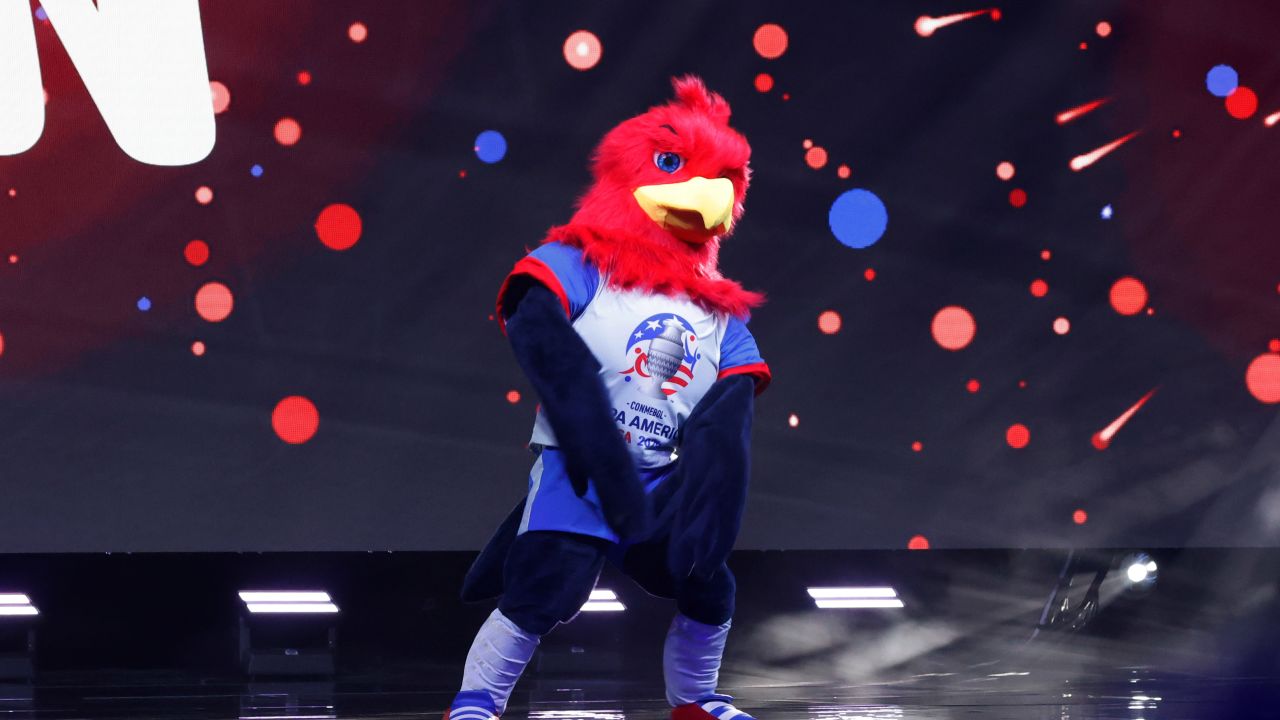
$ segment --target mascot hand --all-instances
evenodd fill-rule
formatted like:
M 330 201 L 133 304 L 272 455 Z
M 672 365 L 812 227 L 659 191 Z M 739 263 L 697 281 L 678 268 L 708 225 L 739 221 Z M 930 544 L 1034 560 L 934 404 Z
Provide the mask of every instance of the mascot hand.
M 717 381 L 700 401 L 682 427 L 678 473 L 681 487 L 672 523 L 667 566 L 674 577 L 682 578 L 692 574 L 707 579 L 726 561 L 737 538 L 745 506 L 749 474 L 749 447 L 755 383 L 745 375 L 733 375 Z

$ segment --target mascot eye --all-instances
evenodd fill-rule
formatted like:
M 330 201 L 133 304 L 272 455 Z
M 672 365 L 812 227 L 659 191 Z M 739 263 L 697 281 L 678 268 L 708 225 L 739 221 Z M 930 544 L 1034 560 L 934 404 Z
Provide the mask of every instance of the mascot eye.
M 680 169 L 683 165 L 683 160 L 680 155 L 672 152 L 656 152 L 654 156 L 654 162 L 657 168 L 667 173 L 674 173 Z

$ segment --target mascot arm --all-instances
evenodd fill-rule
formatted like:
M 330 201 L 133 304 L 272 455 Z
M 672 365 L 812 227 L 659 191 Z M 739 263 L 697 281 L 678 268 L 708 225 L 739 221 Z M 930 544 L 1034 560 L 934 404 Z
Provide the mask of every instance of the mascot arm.
M 507 317 L 505 329 L 518 363 L 535 388 L 564 458 L 575 490 L 580 496 L 586 493 L 588 479 L 593 480 L 607 523 L 622 538 L 636 537 L 644 531 L 647 517 L 646 497 L 631 457 L 615 425 L 606 390 L 599 377 L 600 365 L 582 339 L 572 327 L 557 296 L 540 283 L 528 282 L 526 288 L 515 288 L 507 294 L 507 308 L 514 308 Z
M 668 547 L 668 567 L 674 578 L 683 578 L 693 574 L 707 579 L 726 561 L 738 536 L 746 501 L 749 472 L 749 444 L 756 384 L 749 375 L 737 374 L 719 379 L 699 402 L 683 425 L 679 453 L 682 494 L 675 515 Z

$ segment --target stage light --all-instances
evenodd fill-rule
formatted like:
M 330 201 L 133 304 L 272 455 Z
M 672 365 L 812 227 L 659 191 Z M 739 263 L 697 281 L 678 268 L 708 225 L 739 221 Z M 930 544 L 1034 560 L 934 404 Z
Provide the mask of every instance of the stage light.
M 238 596 L 246 611 L 239 619 L 239 646 L 242 669 L 249 675 L 331 675 L 335 672 L 334 653 L 336 646 L 336 617 L 340 610 L 328 592 L 315 590 L 299 591 L 278 591 L 252 590 L 239 592 Z
M 624 605 L 619 601 L 615 592 L 607 589 L 597 589 L 592 591 L 587 602 L 582 606 L 581 611 L 586 612 L 620 612 L 626 609 Z
M 1126 579 L 1132 588 L 1145 589 L 1155 584 L 1157 576 L 1158 565 L 1150 556 L 1142 552 L 1136 552 L 1125 557 L 1120 566 L 1124 571 Z
M 903 608 L 904 604 L 893 587 L 879 586 L 875 587 L 815 587 L 807 588 L 807 592 L 819 609 L 858 609 L 881 608 Z
M 29 680 L 34 677 L 34 659 L 36 643 L 36 624 L 39 612 L 25 593 L 0 593 L 0 680 Z
M 0 616 L 34 616 L 39 614 L 38 610 L 30 601 L 28 595 L 17 593 L 0 594 Z
M 336 613 L 340 610 L 332 601 L 328 593 L 321 591 L 242 591 L 238 594 L 250 613 L 310 614 L 323 613 Z
M 246 603 L 250 613 L 279 613 L 284 614 L 291 613 L 295 614 L 316 613 L 338 613 L 338 607 L 332 603 Z

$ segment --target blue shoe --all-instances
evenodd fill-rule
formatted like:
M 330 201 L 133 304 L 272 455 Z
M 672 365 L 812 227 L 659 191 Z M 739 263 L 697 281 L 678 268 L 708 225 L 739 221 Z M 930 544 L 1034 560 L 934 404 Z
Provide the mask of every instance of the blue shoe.
M 498 720 L 499 716 L 496 711 L 496 706 L 489 692 L 482 690 L 460 691 L 444 715 L 443 720 Z
M 693 703 L 678 706 L 672 709 L 672 720 L 756 720 L 751 715 L 735 707 L 732 703 L 733 698 L 727 695 L 715 694 Z

